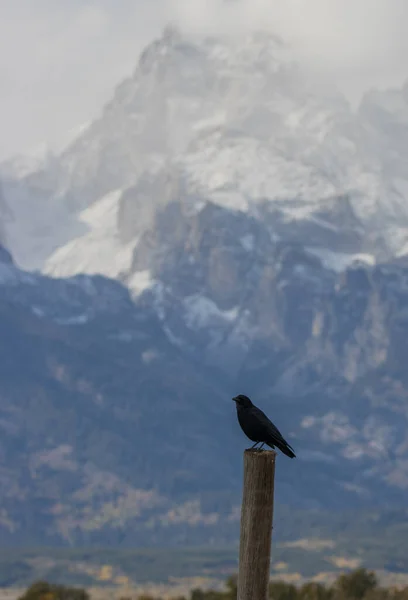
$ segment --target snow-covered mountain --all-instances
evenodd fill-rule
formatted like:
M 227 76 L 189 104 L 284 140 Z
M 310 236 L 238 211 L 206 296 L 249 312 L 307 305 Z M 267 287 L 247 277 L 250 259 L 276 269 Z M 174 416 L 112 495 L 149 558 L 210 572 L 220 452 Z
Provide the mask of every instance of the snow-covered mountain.
M 139 238 L 127 221 L 132 210 L 138 222 L 137 233 L 146 228 L 157 209 L 180 196 L 191 211 L 200 210 L 207 201 L 268 220 L 271 234 L 282 239 L 293 239 L 322 249 L 343 254 L 368 253 L 380 261 L 401 252 L 408 241 L 408 181 L 401 150 L 404 146 L 403 125 L 407 110 L 406 91 L 384 93 L 380 102 L 374 92 L 366 97 L 356 114 L 339 91 L 299 65 L 293 52 L 273 35 L 259 33 L 241 37 L 192 39 L 169 27 L 161 38 L 146 48 L 132 77 L 120 84 L 100 117 L 88 125 L 60 156 L 47 158 L 39 169 L 13 177 L 11 168 L 1 170 L 7 203 L 15 215 L 15 226 L 10 226 L 10 246 L 18 262 L 24 266 L 43 268 L 47 273 L 70 274 L 82 271 L 118 274 L 130 263 L 125 257 L 116 266 L 114 256 L 127 257 Z M 101 255 L 111 254 L 111 260 L 101 259 L 95 247 L 99 246 Z M 106 232 L 105 218 L 112 219 Z M 394 122 L 387 126 L 387 113 Z

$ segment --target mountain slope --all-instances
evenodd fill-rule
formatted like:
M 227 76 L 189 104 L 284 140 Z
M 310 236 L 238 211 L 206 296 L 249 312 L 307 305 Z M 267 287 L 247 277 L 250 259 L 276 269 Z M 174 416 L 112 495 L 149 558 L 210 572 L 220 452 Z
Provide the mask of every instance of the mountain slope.
M 133 305 L 125 288 L 101 277 L 54 280 L 22 273 L 8 262 L 1 266 L 0 328 L 2 333 L 0 346 L 2 390 L 1 395 L 1 516 L 2 540 L 25 544 L 98 541 L 122 542 L 131 523 L 132 536 L 141 528 L 141 541 L 154 540 L 156 528 L 146 522 L 149 518 L 171 522 L 170 509 L 185 503 L 189 497 L 220 483 L 230 486 L 226 466 L 232 455 L 227 451 L 221 464 L 217 457 L 221 450 L 228 405 L 205 373 L 184 359 L 168 342 L 153 315 L 139 310 Z M 200 505 L 198 499 L 190 509 L 200 521 Z M 232 489 L 238 480 L 236 472 L 232 478 Z M 201 451 L 191 452 L 195 445 Z
M 102 277 L 79 276 L 64 280 L 26 273 L 14 267 L 5 251 L 0 272 L 1 438 L 2 539 L 12 543 L 131 544 L 227 542 L 237 538 L 241 451 L 246 443 L 239 430 L 230 398 L 238 391 L 249 393 L 273 417 L 296 450 L 299 458 L 288 465 L 279 457 L 277 479 L 277 503 L 299 509 L 380 507 L 401 506 L 407 490 L 407 385 L 405 368 L 407 269 L 403 264 L 379 267 L 355 266 L 340 274 L 327 270 L 313 253 L 298 246 L 272 242 L 258 221 L 237 212 L 233 222 L 229 210 L 213 205 L 184 222 L 177 207 L 166 207 L 161 224 L 174 222 L 182 225 L 178 245 L 166 247 L 167 228 L 155 223 L 156 241 L 147 235 L 134 258 L 134 266 L 148 268 L 157 282 L 132 300 L 125 286 Z M 241 235 L 251 229 L 256 244 L 242 243 Z M 149 239 L 149 252 L 142 249 Z

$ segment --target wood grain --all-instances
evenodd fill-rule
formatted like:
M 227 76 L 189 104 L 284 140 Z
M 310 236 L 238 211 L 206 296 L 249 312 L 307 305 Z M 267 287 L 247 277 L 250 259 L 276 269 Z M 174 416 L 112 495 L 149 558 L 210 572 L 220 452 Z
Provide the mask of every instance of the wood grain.
M 274 491 L 274 484 L 276 452 L 269 451 L 244 450 L 244 477 L 243 498 L 242 502 L 238 586 L 238 600 L 268 600 L 268 586 L 270 575 L 270 568 Z

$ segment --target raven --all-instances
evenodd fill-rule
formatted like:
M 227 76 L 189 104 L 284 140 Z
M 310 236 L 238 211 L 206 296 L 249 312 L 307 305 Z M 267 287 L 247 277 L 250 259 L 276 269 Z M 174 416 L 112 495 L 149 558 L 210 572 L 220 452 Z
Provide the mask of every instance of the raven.
M 243 431 L 249 439 L 256 443 L 251 447 L 254 448 L 260 442 L 259 451 L 265 443 L 273 449 L 276 447 L 283 453 L 290 458 L 294 458 L 295 454 L 292 447 L 286 442 L 277 428 L 261 410 L 255 406 L 247 396 L 240 394 L 232 399 L 236 404 L 238 420 Z

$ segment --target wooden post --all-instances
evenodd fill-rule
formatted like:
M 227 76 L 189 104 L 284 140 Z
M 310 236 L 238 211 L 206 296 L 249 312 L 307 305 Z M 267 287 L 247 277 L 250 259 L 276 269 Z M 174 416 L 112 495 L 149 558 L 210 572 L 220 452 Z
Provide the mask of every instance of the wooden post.
M 276 452 L 270 451 L 244 450 L 244 480 L 241 521 L 238 585 L 238 600 L 267 600 L 270 568 L 274 491 L 275 462 Z

